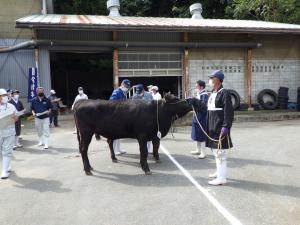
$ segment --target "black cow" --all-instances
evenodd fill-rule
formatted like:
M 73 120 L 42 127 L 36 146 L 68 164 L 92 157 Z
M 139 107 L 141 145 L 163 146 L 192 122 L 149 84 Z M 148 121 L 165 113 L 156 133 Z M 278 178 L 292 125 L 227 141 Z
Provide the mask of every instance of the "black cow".
M 158 152 L 160 141 L 157 135 L 158 131 L 158 124 L 161 137 L 165 137 L 170 129 L 173 118 L 183 116 L 192 110 L 191 105 L 186 100 L 181 100 L 173 95 L 167 94 L 163 100 L 147 102 L 143 100 L 118 100 L 114 101 L 98 100 L 85 100 L 77 102 L 74 108 L 74 116 L 77 129 L 77 135 L 79 143 L 79 148 L 82 158 L 85 171 L 87 175 L 92 175 L 91 171 L 92 169 L 88 157 L 88 147 L 94 134 L 98 137 L 102 136 L 107 138 L 110 149 L 111 157 L 113 162 L 118 162 L 113 150 L 113 141 L 116 139 L 130 138 L 137 139 L 140 147 L 140 163 L 142 168 L 146 175 L 151 174 L 147 161 L 148 152 L 147 149 L 147 141 L 152 141 L 153 145 L 153 156 L 159 162 L 159 156 Z

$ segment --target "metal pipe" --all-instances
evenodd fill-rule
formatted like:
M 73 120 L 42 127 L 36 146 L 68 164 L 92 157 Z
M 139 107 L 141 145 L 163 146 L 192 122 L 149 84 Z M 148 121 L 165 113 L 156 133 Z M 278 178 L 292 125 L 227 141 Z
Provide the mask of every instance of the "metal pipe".
M 17 44 L 13 46 L 3 47 L 5 48 L 0 48 L 0 53 L 6 53 L 11 52 L 22 49 L 26 49 L 31 48 L 35 46 L 36 46 L 36 42 L 32 40 L 30 41 L 28 41 Z
M 223 43 L 215 42 L 137 42 L 115 41 L 91 41 L 58 41 L 40 40 L 36 42 L 40 46 L 83 46 L 108 47 L 119 48 L 142 47 L 152 47 L 175 48 L 257 48 L 263 46 L 259 43 L 251 42 L 221 42 Z
M 101 42 L 89 41 L 60 41 L 40 40 L 36 41 L 32 40 L 31 41 L 27 41 L 16 45 L 7 47 L 0 49 L 0 53 L 5 53 L 23 49 L 27 49 L 36 47 L 41 46 L 49 47 L 60 46 L 72 46 L 95 47 L 106 47 L 119 48 L 142 47 L 152 47 L 173 48 L 248 48 L 246 49 L 253 48 L 257 48 L 263 45 L 259 43 L 249 42 L 224 42 L 220 43 L 216 42 L 136 42 L 114 41 L 105 41 Z

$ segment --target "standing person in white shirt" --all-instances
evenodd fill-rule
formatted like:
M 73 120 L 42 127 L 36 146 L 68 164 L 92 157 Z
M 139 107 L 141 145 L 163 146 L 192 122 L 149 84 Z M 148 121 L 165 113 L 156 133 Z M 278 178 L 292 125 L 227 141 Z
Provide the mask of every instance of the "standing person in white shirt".
M 12 123 L 11 124 L 2 128 L 0 128 L 0 149 L 2 153 L 2 168 L 1 179 L 6 179 L 8 178 L 10 174 L 11 168 L 10 164 L 12 156 L 12 152 L 15 141 L 15 136 L 16 132 L 15 129 L 15 125 L 16 124 Z M 18 120 L 18 116 L 16 115 L 17 111 L 15 107 L 15 106 L 10 103 L 8 103 L 8 95 L 5 89 L 0 89 L 0 118 L 2 118 L 10 115 L 12 119 L 16 122 Z
M 75 103 L 79 101 L 79 100 L 88 99 L 88 97 L 85 93 L 84 95 L 84 91 L 82 87 L 78 87 L 78 93 L 79 93 L 76 97 L 72 105 L 72 110 L 74 109 Z M 76 134 L 77 133 L 76 126 L 75 127 L 73 133 L 74 134 Z
M 159 92 L 159 88 L 156 86 L 152 86 L 151 88 L 152 96 L 154 100 L 161 100 L 162 98 L 160 93 Z

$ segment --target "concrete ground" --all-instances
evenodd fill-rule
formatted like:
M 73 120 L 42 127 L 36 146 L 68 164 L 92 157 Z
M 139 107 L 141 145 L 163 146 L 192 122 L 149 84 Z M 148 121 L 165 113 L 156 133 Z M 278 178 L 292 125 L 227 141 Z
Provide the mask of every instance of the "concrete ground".
M 209 198 L 196 188 L 165 154 L 161 152 L 161 164 L 156 164 L 150 156 L 149 164 L 154 174 L 150 176 L 145 176 L 139 166 L 138 146 L 135 140 L 124 140 L 121 146 L 129 153 L 119 157 L 120 162 L 116 164 L 111 162 L 106 142 L 93 140 L 89 150 L 90 161 L 95 170 L 93 176 L 86 176 L 83 171 L 82 163 L 78 153 L 76 135 L 72 134 L 73 124 L 63 120 L 61 128 L 53 128 L 49 150 L 43 150 L 36 146 L 36 137 L 32 123 L 26 123 L 22 134 L 24 147 L 15 151 L 12 164 L 13 172 L 9 180 L 0 180 L 0 224 L 15 225 L 33 225 L 37 224 L 50 225 L 58 224 L 85 225 L 93 224 L 118 225 L 184 225 L 201 224 L 221 225 L 230 223 L 224 216 L 224 211 L 219 212 L 212 203 L 214 199 L 235 218 L 243 224 L 278 225 L 300 225 L 300 161 L 299 157 L 300 143 L 299 135 L 300 131 L 300 120 L 292 121 L 257 123 L 239 123 L 234 125 L 232 134 L 235 147 L 229 154 L 228 166 L 229 170 L 229 182 L 227 186 L 212 187 L 207 184 L 207 175 L 214 171 L 215 165 L 211 152 L 205 160 L 200 160 L 189 154 L 190 150 L 194 150 L 195 145 L 190 139 L 190 127 L 178 128 L 174 140 L 170 134 L 162 141 L 162 145 L 167 149 L 178 163 L 184 168 L 208 194 Z

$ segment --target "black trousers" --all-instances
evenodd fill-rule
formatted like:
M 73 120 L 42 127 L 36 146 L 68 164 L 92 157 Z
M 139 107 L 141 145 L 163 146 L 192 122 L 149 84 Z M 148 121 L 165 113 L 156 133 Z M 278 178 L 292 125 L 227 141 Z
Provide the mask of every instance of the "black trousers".
M 15 126 L 16 136 L 20 136 L 21 132 L 21 121 L 19 118 L 18 121 L 15 122 Z
M 50 123 L 51 125 L 53 121 L 54 125 L 54 126 L 58 126 L 58 110 L 52 110 L 50 116 Z

